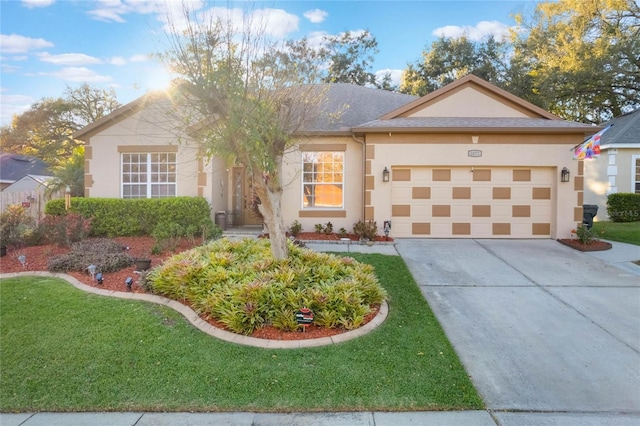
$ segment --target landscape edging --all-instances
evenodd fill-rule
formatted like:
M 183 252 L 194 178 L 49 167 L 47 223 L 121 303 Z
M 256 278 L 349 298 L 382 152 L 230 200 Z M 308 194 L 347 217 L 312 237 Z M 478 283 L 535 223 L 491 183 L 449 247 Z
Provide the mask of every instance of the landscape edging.
M 26 271 L 0 274 L 0 279 L 5 279 L 28 276 L 49 277 L 63 279 L 79 290 L 98 295 L 123 299 L 139 300 L 159 304 L 172 308 L 183 316 L 191 324 L 203 332 L 224 341 L 237 344 L 268 349 L 293 349 L 315 347 L 345 342 L 364 335 L 373 330 L 383 323 L 388 315 L 388 305 L 386 301 L 382 303 L 376 316 L 369 322 L 360 328 L 329 337 L 299 340 L 270 340 L 241 335 L 217 328 L 205 321 L 191 308 L 176 301 L 165 297 L 144 293 L 125 292 L 101 289 L 84 284 L 72 276 L 62 273 L 53 273 L 45 271 Z

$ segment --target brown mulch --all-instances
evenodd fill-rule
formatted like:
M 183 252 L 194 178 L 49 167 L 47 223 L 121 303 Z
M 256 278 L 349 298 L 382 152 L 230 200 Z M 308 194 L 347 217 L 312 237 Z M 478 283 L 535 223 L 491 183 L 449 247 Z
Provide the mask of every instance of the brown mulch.
M 67 253 L 68 249 L 51 245 L 43 245 L 14 249 L 10 249 L 5 257 L 0 258 L 0 272 L 5 273 L 31 271 L 47 271 L 47 262 L 49 258 L 55 255 Z M 140 237 L 119 237 L 113 238 L 125 247 L 129 247 L 129 254 L 135 258 L 148 258 L 152 261 L 151 266 L 157 266 L 175 253 L 165 252 L 159 255 L 152 255 L 151 250 L 155 243 L 155 239 L 147 236 Z M 127 277 L 132 277 L 136 284 L 139 276 L 135 270 L 135 265 L 116 272 L 103 274 L 104 281 L 100 288 L 117 291 L 128 291 L 125 282 Z M 69 272 L 67 273 L 86 285 L 99 286 L 87 272 Z M 186 250 L 201 242 L 196 239 L 195 244 L 184 238 L 179 244 L 177 252 Z M 27 264 L 24 268 L 18 260 L 18 255 L 26 255 Z M 134 284 L 132 288 L 133 292 L 145 292 L 139 285 Z
M 352 241 L 359 241 L 359 237 L 355 234 L 347 234 L 343 236 L 333 233 L 328 234 L 320 232 L 300 232 L 296 237 L 296 239 L 304 241 L 307 240 L 311 241 L 315 240 L 322 241 L 338 241 L 342 238 L 348 238 Z M 376 241 L 381 242 L 394 242 L 393 238 L 378 235 L 376 238 Z
M 585 244 L 581 243 L 578 239 L 561 239 L 557 240 L 562 244 L 577 250 L 585 252 L 588 251 L 600 251 L 612 249 L 612 245 L 610 243 L 598 240 L 592 240 L 589 244 Z
M 0 273 L 7 273 L 33 271 L 47 271 L 47 262 L 50 257 L 67 253 L 69 249 L 52 245 L 41 245 L 15 249 L 9 248 L 6 256 L 0 258 Z M 124 247 L 128 247 L 129 253 L 135 258 L 147 258 L 152 260 L 151 267 L 157 266 L 176 253 L 184 251 L 200 244 L 200 240 L 193 241 L 186 239 L 182 240 L 175 252 L 164 252 L 158 255 L 151 254 L 151 250 L 155 243 L 155 239 L 147 236 L 139 236 L 135 237 L 119 237 L 113 238 Z M 67 272 L 84 284 L 109 290 L 127 292 L 125 281 L 128 277 L 132 277 L 134 281 L 131 291 L 138 293 L 145 293 L 145 291 L 138 283 L 139 276 L 134 265 L 116 272 L 103 274 L 104 282 L 100 285 L 86 272 Z M 326 337 L 344 333 L 345 329 L 327 329 L 312 324 L 303 331 L 291 332 L 284 332 L 270 326 L 257 330 L 252 336 L 257 338 L 279 340 L 299 340 Z M 221 329 L 225 329 L 224 325 L 211 318 L 203 317 L 204 320 Z M 315 239 L 321 239 L 316 237 L 323 235 L 330 238 L 332 235 L 307 233 L 311 235 L 298 238 Z M 372 313 L 367 316 L 363 325 L 370 321 L 377 313 L 380 307 L 375 307 Z M 22 265 L 18 258 L 21 254 L 26 257 L 26 265 Z

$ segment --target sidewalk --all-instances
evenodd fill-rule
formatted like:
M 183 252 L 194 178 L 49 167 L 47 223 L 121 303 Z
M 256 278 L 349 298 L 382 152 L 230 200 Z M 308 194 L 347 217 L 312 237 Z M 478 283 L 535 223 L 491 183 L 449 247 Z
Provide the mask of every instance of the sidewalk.
M 0 425 L 5 426 L 171 426 L 337 426 L 427 426 L 431 425 L 446 426 L 536 426 L 555 425 L 578 426 L 635 426 L 640 423 L 640 414 L 559 413 L 530 413 L 471 411 L 451 412 L 360 412 L 322 413 L 289 413 L 283 414 L 235 412 L 231 413 L 42 413 L 0 414 Z

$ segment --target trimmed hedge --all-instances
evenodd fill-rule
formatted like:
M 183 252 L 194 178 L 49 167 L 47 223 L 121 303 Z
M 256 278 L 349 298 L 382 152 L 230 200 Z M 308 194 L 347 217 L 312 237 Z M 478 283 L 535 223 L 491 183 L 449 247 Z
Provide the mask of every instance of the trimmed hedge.
M 608 213 L 612 221 L 617 222 L 629 222 L 640 221 L 640 193 L 616 193 L 608 195 L 607 204 Z
M 145 199 L 84 198 L 72 198 L 70 211 L 78 213 L 86 218 L 92 218 L 92 236 L 118 236 L 151 235 L 158 224 L 177 223 L 186 228 L 200 230 L 204 227 L 210 230 L 215 228 L 211 219 L 210 207 L 204 198 L 196 197 L 180 197 Z M 44 213 L 51 215 L 65 215 L 64 199 L 57 199 L 47 202 Z

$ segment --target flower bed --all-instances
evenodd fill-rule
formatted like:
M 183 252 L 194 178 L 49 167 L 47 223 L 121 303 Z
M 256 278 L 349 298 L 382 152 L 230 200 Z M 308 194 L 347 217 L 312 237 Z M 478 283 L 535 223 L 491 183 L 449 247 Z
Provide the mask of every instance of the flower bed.
M 606 242 L 598 240 L 593 240 L 588 243 L 584 244 L 580 240 L 576 239 L 557 239 L 562 244 L 577 250 L 585 252 L 592 251 L 601 251 L 611 249 L 612 247 L 611 243 Z

